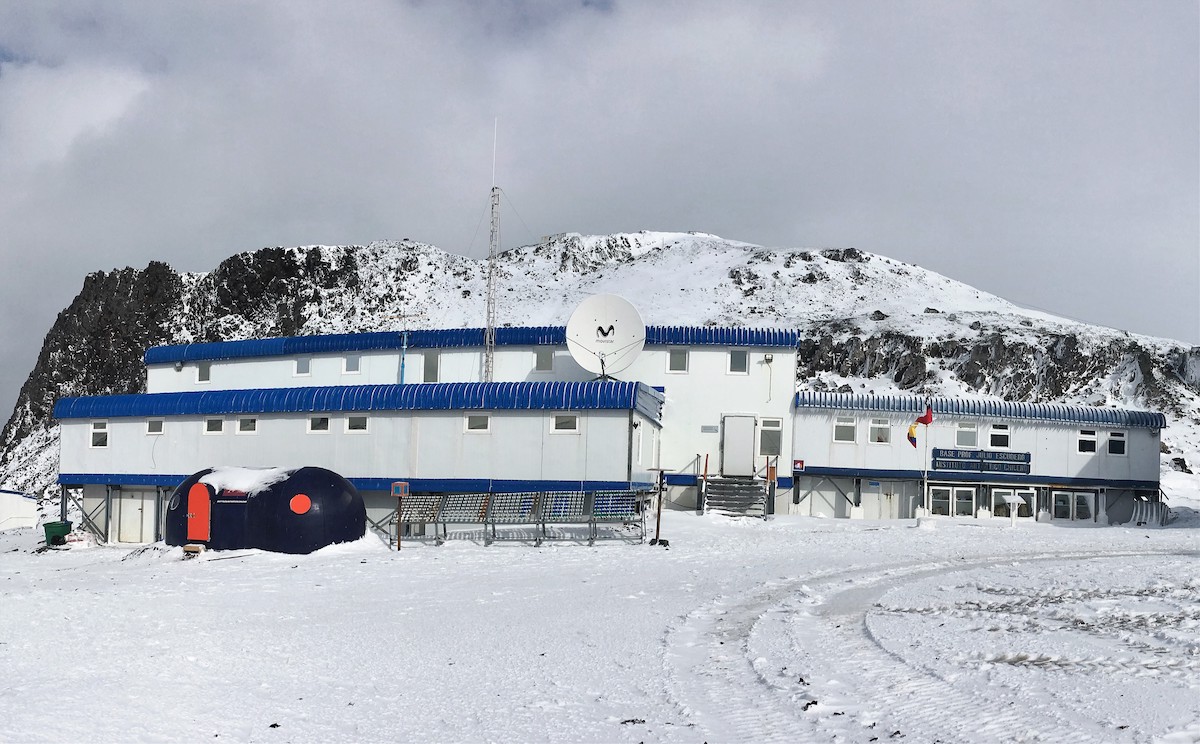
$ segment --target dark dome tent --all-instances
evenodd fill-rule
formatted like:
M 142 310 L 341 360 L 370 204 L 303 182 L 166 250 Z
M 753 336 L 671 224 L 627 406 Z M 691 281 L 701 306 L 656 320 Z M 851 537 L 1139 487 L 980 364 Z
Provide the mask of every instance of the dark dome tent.
M 322 468 L 304 467 L 297 470 L 236 468 L 207 469 L 191 476 L 176 489 L 168 504 L 165 525 L 165 542 L 170 545 L 201 544 L 212 550 L 255 548 L 283 553 L 306 554 L 332 544 L 357 540 L 365 534 L 366 516 L 364 503 L 354 486 L 340 475 Z

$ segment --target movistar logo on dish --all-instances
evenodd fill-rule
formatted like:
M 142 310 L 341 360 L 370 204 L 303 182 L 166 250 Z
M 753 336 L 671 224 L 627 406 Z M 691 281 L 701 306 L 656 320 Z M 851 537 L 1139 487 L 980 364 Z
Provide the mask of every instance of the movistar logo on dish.
M 602 326 L 597 326 L 597 340 L 612 340 L 611 338 L 615 333 L 615 326 L 611 323 L 607 328 L 607 329 Z

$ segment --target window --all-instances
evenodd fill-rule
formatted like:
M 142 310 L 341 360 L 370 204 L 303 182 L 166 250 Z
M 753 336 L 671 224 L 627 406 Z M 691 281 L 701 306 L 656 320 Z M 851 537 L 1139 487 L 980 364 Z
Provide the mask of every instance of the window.
M 311 359 L 307 357 L 303 357 L 295 359 L 294 372 L 294 376 L 309 376 L 311 373 Z
M 1097 450 L 1097 439 L 1095 430 L 1080 430 L 1079 435 L 1077 449 L 1078 453 L 1095 453 Z
M 465 422 L 466 432 L 478 432 L 482 433 L 490 431 L 490 416 L 486 414 L 467 414 Z
M 973 423 L 958 423 L 956 430 L 956 447 L 973 448 L 977 446 L 977 426 Z
M 424 352 L 423 365 L 423 381 L 427 383 L 439 382 L 439 356 L 437 352 L 431 351 Z
M 360 372 L 361 356 L 357 354 L 348 354 L 343 359 L 343 374 L 357 374 Z
M 346 431 L 349 433 L 364 433 L 368 431 L 368 417 L 364 415 L 351 415 L 346 418 Z
M 237 419 L 237 424 L 236 433 L 241 434 L 255 434 L 257 431 L 257 419 L 253 417 L 246 417 Z
M 728 373 L 733 374 L 749 374 L 749 352 L 746 350 L 730 350 L 728 357 Z
M 103 448 L 108 446 L 108 430 L 106 421 L 94 421 L 91 426 L 90 446 L 94 448 Z
M 208 383 L 211 379 L 211 362 L 207 361 L 200 361 L 197 366 L 197 383 Z
M 314 416 L 309 418 L 308 423 L 308 433 L 326 433 L 330 431 L 330 418 L 327 416 Z
M 780 456 L 782 449 L 782 431 L 783 419 L 777 419 L 763 418 L 761 422 L 760 429 L 759 452 L 760 456 Z
M 539 348 L 534 351 L 535 360 L 534 363 L 534 371 L 543 372 L 553 371 L 554 355 L 554 348 Z
M 554 432 L 563 433 L 576 433 L 578 430 L 578 414 L 554 414 L 552 423 Z
M 1110 432 L 1108 440 L 1108 455 L 1122 456 L 1126 455 L 1126 436 L 1124 432 Z
M 887 419 L 876 419 L 872 418 L 870 424 L 870 428 L 869 441 L 873 443 L 890 443 L 890 434 L 891 430 L 890 423 Z
M 1008 448 L 1010 445 L 1009 425 L 993 424 L 990 431 L 989 444 L 990 448 Z
M 220 418 L 211 418 L 205 420 L 204 431 L 205 434 L 219 434 L 223 433 L 224 420 Z
M 852 443 L 856 441 L 856 422 L 854 417 L 837 416 L 834 428 L 834 442 L 847 442 Z
M 160 419 L 149 419 L 147 423 L 146 431 L 147 435 L 159 435 L 163 434 L 164 428 L 164 421 Z
M 679 373 L 684 373 L 688 372 L 689 356 L 687 349 L 671 349 L 668 353 L 668 372 Z

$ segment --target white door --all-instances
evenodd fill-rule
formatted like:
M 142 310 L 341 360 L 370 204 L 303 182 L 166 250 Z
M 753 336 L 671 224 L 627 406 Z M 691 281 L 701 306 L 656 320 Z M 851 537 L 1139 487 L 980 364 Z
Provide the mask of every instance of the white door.
M 117 541 L 121 543 L 141 543 L 153 541 L 155 491 L 129 490 L 115 492 L 114 497 L 117 507 L 118 530 Z
M 756 417 L 752 415 L 724 415 L 722 419 L 721 464 L 721 475 L 726 477 L 735 476 L 753 476 L 755 472 L 755 447 Z

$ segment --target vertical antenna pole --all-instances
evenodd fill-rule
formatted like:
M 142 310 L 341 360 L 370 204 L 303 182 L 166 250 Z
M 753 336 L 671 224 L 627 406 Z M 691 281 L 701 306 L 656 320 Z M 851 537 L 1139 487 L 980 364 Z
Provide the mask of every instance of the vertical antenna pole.
M 489 252 L 486 283 L 486 321 L 484 341 L 485 351 L 483 377 L 485 382 L 492 382 L 494 373 L 495 328 L 496 322 L 496 257 L 499 250 L 500 226 L 500 189 L 495 184 L 496 145 L 498 133 L 498 120 L 497 118 L 494 135 L 493 164 L 493 185 L 491 191 L 491 218 Z

